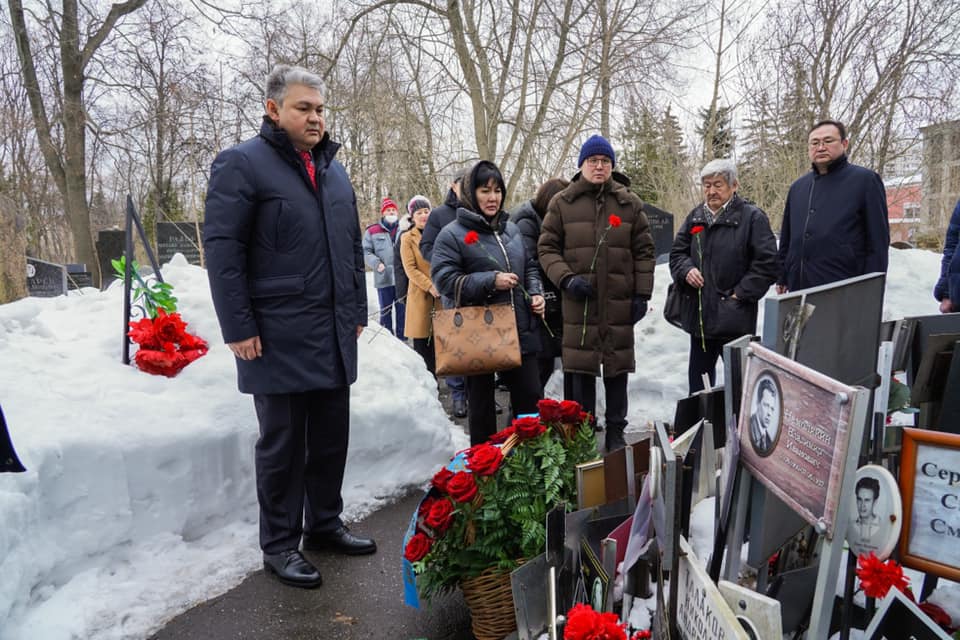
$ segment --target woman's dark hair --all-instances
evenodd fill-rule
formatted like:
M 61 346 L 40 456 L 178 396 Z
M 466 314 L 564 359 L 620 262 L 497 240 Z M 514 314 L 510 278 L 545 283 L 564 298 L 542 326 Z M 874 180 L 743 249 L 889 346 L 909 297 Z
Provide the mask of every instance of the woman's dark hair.
M 562 178 L 551 178 L 540 185 L 532 202 L 533 208 L 541 219 L 545 216 L 549 204 L 552 198 L 558 193 L 567 187 L 571 183 L 567 180 Z
M 465 188 L 461 189 L 461 203 L 472 211 L 480 213 L 476 201 L 475 191 L 480 187 L 492 182 L 499 187 L 504 201 L 506 201 L 506 188 L 502 174 L 497 166 L 490 161 L 482 160 L 474 165 L 463 179 L 463 184 Z

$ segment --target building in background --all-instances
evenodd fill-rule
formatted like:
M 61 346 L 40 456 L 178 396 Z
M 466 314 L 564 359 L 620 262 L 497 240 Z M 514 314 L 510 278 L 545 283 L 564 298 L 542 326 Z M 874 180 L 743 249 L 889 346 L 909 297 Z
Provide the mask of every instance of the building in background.
M 916 237 L 924 228 L 921 214 L 923 181 L 920 171 L 913 174 L 890 178 L 884 181 L 887 203 L 891 243 L 900 242 L 914 243 Z
M 936 123 L 920 129 L 923 138 L 922 199 L 923 224 L 922 228 L 925 235 L 932 235 L 931 242 L 938 240 L 941 247 L 947 225 L 952 211 L 960 197 L 960 120 Z

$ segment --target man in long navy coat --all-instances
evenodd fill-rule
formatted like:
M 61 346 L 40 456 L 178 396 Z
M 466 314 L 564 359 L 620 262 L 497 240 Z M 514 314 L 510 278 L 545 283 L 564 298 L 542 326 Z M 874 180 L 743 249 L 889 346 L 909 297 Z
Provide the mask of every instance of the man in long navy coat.
M 266 79 L 266 112 L 259 135 L 219 154 L 213 163 L 206 203 L 204 238 L 207 267 L 214 303 L 225 342 L 237 358 L 239 391 L 252 394 L 261 430 L 255 453 L 260 522 L 260 539 L 265 569 L 286 584 L 309 588 L 321 585 L 321 576 L 299 551 L 302 535 L 305 550 L 327 549 L 349 554 L 374 553 L 374 541 L 354 535 L 343 525 L 341 489 L 348 445 L 350 384 L 357 378 L 357 339 L 368 320 L 360 228 L 354 191 L 343 166 L 334 157 L 339 147 L 324 131 L 324 85 L 319 77 L 303 68 L 278 65 Z

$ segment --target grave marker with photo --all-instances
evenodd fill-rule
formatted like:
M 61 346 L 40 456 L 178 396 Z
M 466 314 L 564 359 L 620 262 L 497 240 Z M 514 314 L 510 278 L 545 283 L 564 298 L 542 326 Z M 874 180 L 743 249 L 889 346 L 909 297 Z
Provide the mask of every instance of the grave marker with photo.
M 33 297 L 53 297 L 64 295 L 67 290 L 67 274 L 65 266 L 34 258 L 28 256 L 26 273 L 28 294 Z

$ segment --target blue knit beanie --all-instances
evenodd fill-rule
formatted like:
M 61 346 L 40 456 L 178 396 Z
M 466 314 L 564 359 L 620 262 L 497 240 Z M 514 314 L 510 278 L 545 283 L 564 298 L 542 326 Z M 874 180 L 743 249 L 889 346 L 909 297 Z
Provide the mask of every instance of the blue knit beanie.
M 586 159 L 595 155 L 603 155 L 610 158 L 613 168 L 616 164 L 615 152 L 610 143 L 600 135 L 596 134 L 587 139 L 581 148 L 578 159 L 577 167 L 581 167 Z

